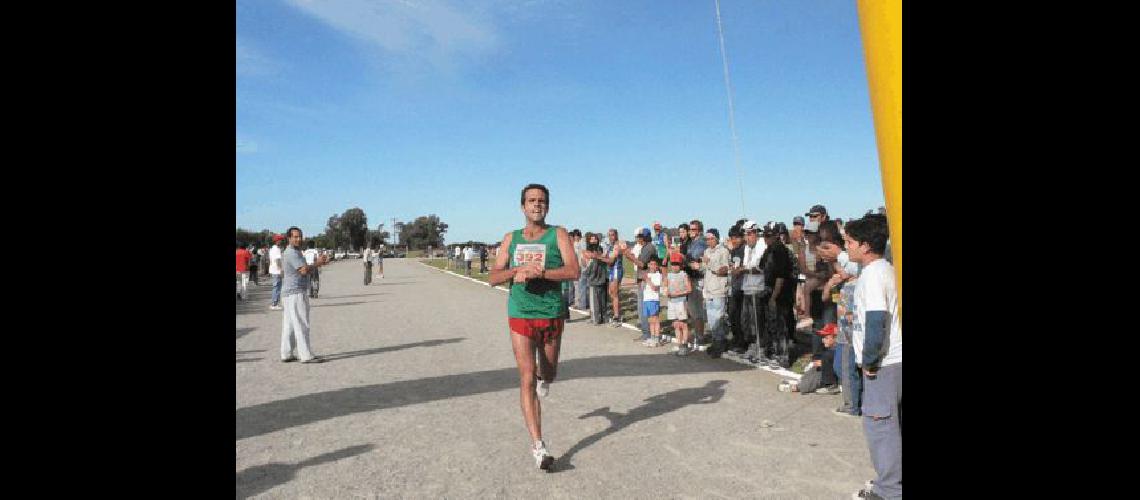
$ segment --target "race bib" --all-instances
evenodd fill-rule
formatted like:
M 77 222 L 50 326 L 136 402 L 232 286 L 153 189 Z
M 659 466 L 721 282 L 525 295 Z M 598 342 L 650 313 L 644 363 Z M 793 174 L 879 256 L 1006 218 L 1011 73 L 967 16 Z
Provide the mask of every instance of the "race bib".
M 545 269 L 546 244 L 519 244 L 515 247 L 513 267 L 517 267 L 534 262 L 538 264 L 540 268 Z

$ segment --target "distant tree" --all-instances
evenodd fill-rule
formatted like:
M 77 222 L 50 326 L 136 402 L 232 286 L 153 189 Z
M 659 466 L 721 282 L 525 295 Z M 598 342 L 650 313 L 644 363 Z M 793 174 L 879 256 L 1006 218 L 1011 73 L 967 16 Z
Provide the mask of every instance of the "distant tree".
M 327 221 L 324 235 L 327 243 L 331 249 L 339 249 L 341 245 L 343 245 L 346 240 L 342 234 L 341 224 L 339 215 L 333 214 Z
M 367 218 L 363 210 L 357 207 L 346 210 L 340 217 L 339 221 L 342 233 L 346 238 L 349 246 L 354 249 L 362 248 L 366 245 L 368 235 L 367 222 Z
M 440 220 L 436 214 L 418 217 L 413 221 L 402 226 L 401 231 L 399 232 L 401 244 L 407 244 L 410 249 L 425 249 L 429 246 L 437 248 L 444 246 L 444 238 L 448 225 Z

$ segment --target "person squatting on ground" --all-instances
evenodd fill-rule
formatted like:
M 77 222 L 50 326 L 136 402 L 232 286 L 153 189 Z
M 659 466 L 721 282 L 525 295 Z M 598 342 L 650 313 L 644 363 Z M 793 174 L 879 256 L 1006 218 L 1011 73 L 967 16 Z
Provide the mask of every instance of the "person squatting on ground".
M 819 352 L 813 354 L 811 363 L 805 370 L 798 385 L 798 391 L 802 394 L 838 394 L 838 380 L 834 368 L 834 362 L 836 351 L 836 335 L 838 330 L 836 324 L 829 323 L 816 332 L 822 339 L 821 343 L 822 347 Z
M 554 461 L 547 448 L 542 434 L 540 397 L 545 397 L 556 375 L 564 322 L 563 298 L 561 282 L 579 278 L 578 263 L 568 233 L 563 227 L 548 225 L 545 220 L 549 209 L 549 191 L 544 185 L 531 184 L 523 188 L 521 195 L 521 208 L 526 222 L 525 226 L 504 236 L 500 247 L 507 250 L 497 257 L 489 279 L 491 286 L 511 281 L 508 303 L 508 322 L 511 340 L 520 379 L 520 404 L 527 429 L 533 442 L 531 452 L 537 467 L 549 472 Z
M 276 233 L 273 237 L 273 246 L 269 252 L 269 274 L 271 275 L 273 284 L 270 309 L 275 310 L 282 310 L 280 304 L 280 300 L 282 288 L 282 251 L 285 246 L 285 237 Z
M 323 359 L 313 354 L 310 345 L 309 297 L 307 293 L 310 285 L 310 277 L 318 267 L 328 264 L 327 256 L 320 258 L 313 264 L 307 264 L 300 250 L 303 239 L 302 231 L 296 227 L 291 227 L 287 232 L 289 246 L 283 253 L 282 262 L 283 282 L 282 289 L 284 308 L 281 344 L 281 358 L 284 363 L 298 360 L 298 354 L 302 363 L 323 363 Z
M 856 362 L 863 371 L 862 419 L 871 458 L 877 476 L 871 489 L 855 494 L 863 498 L 902 498 L 902 337 L 898 306 L 898 297 L 893 266 L 883 258 L 889 234 L 886 217 L 873 214 L 848 223 L 845 227 L 845 245 L 850 258 L 863 266 L 854 291 L 854 320 L 852 342 L 856 356 Z

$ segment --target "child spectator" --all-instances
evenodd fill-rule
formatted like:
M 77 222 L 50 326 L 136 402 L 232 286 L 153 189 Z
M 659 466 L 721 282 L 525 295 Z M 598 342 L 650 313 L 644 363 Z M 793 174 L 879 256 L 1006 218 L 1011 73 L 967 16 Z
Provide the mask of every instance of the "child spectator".
M 655 254 L 648 260 L 648 270 L 644 282 L 643 300 L 640 306 L 641 317 L 648 319 L 650 338 L 645 340 L 643 344 L 649 347 L 658 347 L 662 345 L 660 337 L 661 333 L 659 320 L 660 302 L 659 296 L 662 283 L 662 277 L 659 266 L 659 258 Z
M 828 323 L 823 328 L 816 332 L 822 339 L 822 347 L 819 352 L 813 354 L 813 360 L 804 373 L 799 383 L 799 393 L 806 394 L 814 392 L 818 394 L 835 394 L 839 393 L 837 378 L 833 367 L 836 348 L 836 336 L 838 329 L 836 323 Z
M 684 356 L 690 353 L 689 343 L 690 337 L 686 320 L 688 319 L 686 302 L 692 289 L 691 282 L 688 275 L 682 268 L 684 257 L 679 253 L 673 253 L 670 257 L 669 272 L 667 276 L 666 288 L 664 292 L 669 301 L 667 313 L 667 319 L 673 321 L 672 325 L 677 335 L 678 345 L 672 352 L 679 356 Z

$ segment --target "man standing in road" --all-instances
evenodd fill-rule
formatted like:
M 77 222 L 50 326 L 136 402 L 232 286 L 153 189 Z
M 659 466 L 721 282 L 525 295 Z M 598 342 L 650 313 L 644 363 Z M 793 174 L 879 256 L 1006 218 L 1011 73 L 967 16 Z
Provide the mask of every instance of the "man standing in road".
M 285 245 L 284 237 L 276 233 L 273 237 L 273 246 L 269 252 L 269 271 L 273 285 L 270 309 L 275 310 L 281 310 L 280 301 L 282 286 L 282 250 Z
M 508 322 L 512 345 L 520 379 L 520 401 L 526 426 L 534 445 L 530 448 L 537 467 L 550 472 L 554 459 L 546 449 L 541 426 L 541 407 L 538 397 L 546 397 L 551 383 L 555 379 L 564 323 L 561 281 L 578 279 L 578 263 L 567 231 L 564 227 L 547 225 L 545 218 L 549 210 L 549 191 L 544 185 L 530 184 L 522 189 L 521 206 L 526 222 L 524 228 L 505 234 L 500 247 L 503 251 L 496 258 L 489 280 L 491 286 L 512 281 L 508 302 Z
M 370 245 L 364 250 L 362 258 L 364 269 L 364 276 L 363 281 L 366 286 L 371 284 L 372 278 L 372 266 L 373 252 Z
M 712 358 L 718 358 L 724 351 L 726 346 L 724 321 L 727 315 L 726 306 L 730 288 L 729 271 L 731 263 L 730 251 L 724 246 L 720 244 L 719 232 L 714 228 L 709 228 L 705 234 L 706 249 L 701 261 L 704 272 L 704 286 L 703 295 L 707 320 L 707 328 L 713 337 L 713 344 L 706 353 Z
M 311 285 L 309 295 L 312 298 L 317 298 L 319 293 L 320 279 L 319 270 L 314 266 L 310 281 Z M 318 252 L 315 248 L 315 242 L 311 240 L 307 244 L 308 248 L 303 253 L 306 263 L 310 265 L 315 265 L 318 257 Z
M 282 328 L 281 358 L 284 363 L 299 359 L 294 353 L 299 354 L 302 363 L 323 363 L 323 359 L 312 354 L 309 339 L 310 326 L 309 315 L 310 310 L 308 292 L 310 276 L 320 267 L 327 263 L 327 257 L 320 258 L 313 264 L 307 264 L 301 250 L 303 238 L 302 231 L 296 227 L 291 227 L 287 231 L 289 246 L 282 254 L 282 261 L 284 309 Z
M 474 251 L 473 247 L 469 245 L 464 249 L 463 253 L 463 257 L 465 265 L 465 272 L 468 277 L 471 275 L 473 258 L 474 258 Z
M 247 296 L 247 286 L 249 279 L 249 271 L 250 267 L 251 255 L 244 247 L 243 242 L 237 242 L 236 249 L 236 269 L 238 285 L 238 300 L 244 300 Z

